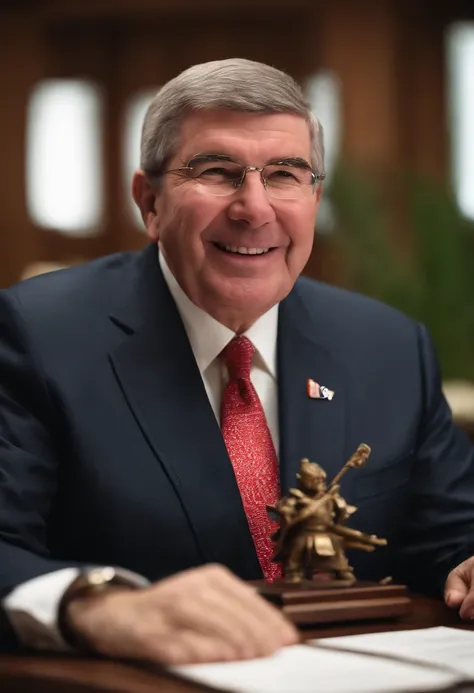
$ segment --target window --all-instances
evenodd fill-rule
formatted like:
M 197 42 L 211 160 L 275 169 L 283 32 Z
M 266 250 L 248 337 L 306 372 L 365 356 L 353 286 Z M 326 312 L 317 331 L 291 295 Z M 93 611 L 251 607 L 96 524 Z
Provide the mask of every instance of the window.
M 158 86 L 157 88 L 139 92 L 133 96 L 128 105 L 125 115 L 124 160 L 125 166 L 125 194 L 129 204 L 130 213 L 134 221 L 140 230 L 145 231 L 144 226 L 138 209 L 131 196 L 131 181 L 134 173 L 139 166 L 140 160 L 140 148 L 141 132 L 144 118 L 148 107 L 151 101 L 158 91 Z
M 325 148 L 325 168 L 327 176 L 327 182 L 331 181 L 331 177 L 338 160 L 341 143 L 341 106 L 340 83 L 337 77 L 331 71 L 321 71 L 312 76 L 307 82 L 305 90 L 313 112 L 317 116 L 323 127 Z M 316 229 L 317 233 L 328 233 L 333 230 L 334 222 L 333 210 L 329 198 L 323 194 L 318 214 Z
M 449 123 L 451 142 L 453 183 L 460 210 L 469 218 L 474 219 L 474 23 L 456 23 L 450 27 L 447 36 L 448 75 L 448 97 Z
M 88 82 L 76 80 L 49 80 L 39 83 L 33 92 L 30 100 L 27 124 L 27 202 L 30 216 L 37 225 L 75 236 L 89 236 L 98 231 L 102 217 L 103 193 L 101 110 L 102 101 L 100 92 L 96 86 Z

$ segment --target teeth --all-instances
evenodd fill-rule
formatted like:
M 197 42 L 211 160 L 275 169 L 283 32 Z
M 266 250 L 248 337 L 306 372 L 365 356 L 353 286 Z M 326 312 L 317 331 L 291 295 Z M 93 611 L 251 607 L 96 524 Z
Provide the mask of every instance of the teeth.
M 267 253 L 269 250 L 269 248 L 254 248 L 240 247 L 224 245 L 219 244 L 221 248 L 229 252 L 245 255 L 259 255 Z

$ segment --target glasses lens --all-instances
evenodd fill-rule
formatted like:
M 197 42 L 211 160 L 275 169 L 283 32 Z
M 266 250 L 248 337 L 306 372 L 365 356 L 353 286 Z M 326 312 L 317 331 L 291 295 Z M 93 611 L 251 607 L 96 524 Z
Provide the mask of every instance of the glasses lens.
M 237 163 L 217 160 L 213 161 L 208 160 L 204 161 L 189 161 L 189 166 L 191 169 L 191 177 L 207 188 L 210 194 L 217 195 L 226 195 L 231 194 L 237 190 L 240 185 L 243 175 L 243 167 Z
M 290 165 L 271 165 L 264 168 L 263 175 L 266 181 L 267 189 L 271 196 L 289 199 L 296 198 L 312 192 L 313 182 L 313 173 L 308 169 Z
M 208 158 L 202 159 L 197 157 L 188 163 L 190 177 L 204 187 L 210 195 L 224 196 L 233 194 L 241 185 L 245 169 L 241 164 L 234 162 Z M 313 192 L 314 186 L 314 178 L 312 170 L 288 164 L 273 164 L 265 167 L 262 174 L 268 194 L 273 197 L 278 198 L 294 199 Z

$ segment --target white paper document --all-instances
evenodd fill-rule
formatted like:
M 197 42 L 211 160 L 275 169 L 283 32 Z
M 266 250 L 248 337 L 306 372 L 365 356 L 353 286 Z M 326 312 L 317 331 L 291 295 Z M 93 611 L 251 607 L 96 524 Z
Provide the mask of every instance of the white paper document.
M 282 649 L 271 657 L 248 661 L 175 667 L 174 671 L 180 675 L 219 690 L 235 693 L 410 693 L 416 691 L 435 691 L 445 689 L 470 679 L 474 680 L 474 632 L 447 628 L 432 628 L 419 630 L 314 640 L 310 645 L 299 645 Z
M 463 680 L 474 680 L 474 629 L 467 630 L 444 627 L 433 627 L 425 629 L 340 637 L 310 641 L 312 643 L 323 647 L 338 648 L 345 651 L 365 652 L 420 663 L 459 674 Z

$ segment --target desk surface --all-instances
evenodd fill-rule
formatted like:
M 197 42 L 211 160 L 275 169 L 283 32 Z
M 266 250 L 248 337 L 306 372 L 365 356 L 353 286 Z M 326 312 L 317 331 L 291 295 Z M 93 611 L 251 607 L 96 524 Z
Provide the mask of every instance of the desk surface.
M 109 661 L 57 655 L 27 655 L 0 655 L 0 690 L 4 693 L 194 693 L 203 692 L 203 687 L 172 678 L 157 669 L 149 670 L 136 666 Z M 401 621 L 356 624 L 307 630 L 302 631 L 302 639 L 371 632 L 419 628 L 441 625 L 469 628 L 474 628 L 472 624 L 462 622 L 455 612 L 448 609 L 441 601 L 416 596 L 413 600 L 413 613 Z

